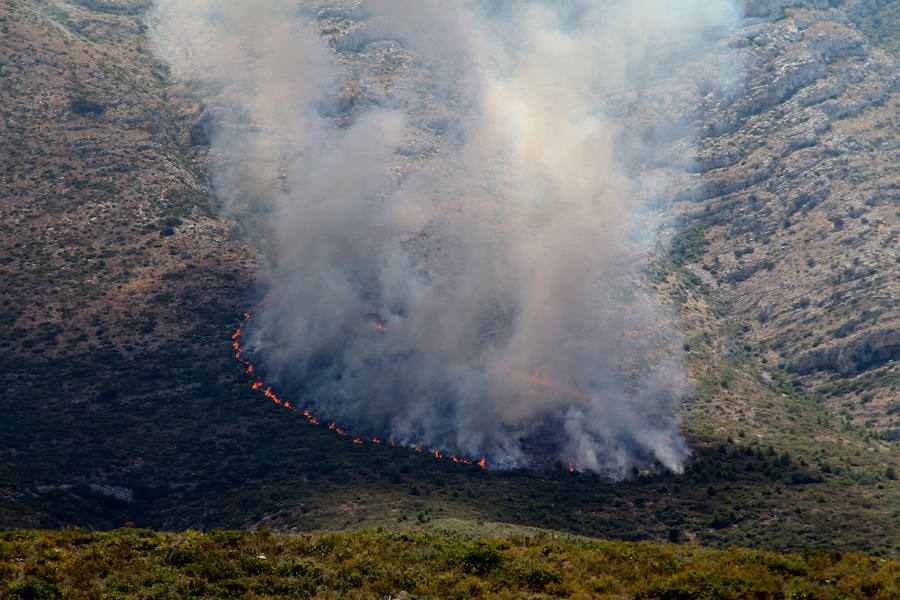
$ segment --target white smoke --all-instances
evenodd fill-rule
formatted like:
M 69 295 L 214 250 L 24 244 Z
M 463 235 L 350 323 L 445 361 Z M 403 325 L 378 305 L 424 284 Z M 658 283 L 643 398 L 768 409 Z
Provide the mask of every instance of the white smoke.
M 668 325 L 671 319 L 642 288 L 642 267 L 655 240 L 648 204 L 685 165 L 691 138 L 684 102 L 697 97 L 698 69 L 706 87 L 719 77 L 696 66 L 738 19 L 731 0 L 484 1 L 374 0 L 367 3 L 181 0 L 157 0 L 155 36 L 177 77 L 202 83 L 219 120 L 211 151 L 218 193 L 236 206 L 261 209 L 273 255 L 267 283 L 273 298 L 248 331 L 251 351 L 290 401 L 353 432 L 477 458 L 485 455 L 494 467 L 545 466 L 559 459 L 615 478 L 654 461 L 680 470 L 687 448 L 677 429 L 685 376 Z M 665 155 L 673 146 L 682 149 L 681 164 Z

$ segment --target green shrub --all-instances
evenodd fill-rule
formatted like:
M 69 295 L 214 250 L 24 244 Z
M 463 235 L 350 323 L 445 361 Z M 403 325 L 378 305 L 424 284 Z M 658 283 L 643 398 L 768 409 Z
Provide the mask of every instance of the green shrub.
M 29 579 L 9 586 L 7 590 L 7 598 L 13 599 L 32 600 L 49 600 L 62 598 L 62 594 L 57 585 L 44 581 L 36 579 Z
M 463 555 L 462 560 L 462 567 L 464 571 L 478 575 L 482 575 L 488 573 L 498 567 L 503 558 L 501 552 L 494 546 L 482 541 L 477 541 L 474 545 L 467 549 Z

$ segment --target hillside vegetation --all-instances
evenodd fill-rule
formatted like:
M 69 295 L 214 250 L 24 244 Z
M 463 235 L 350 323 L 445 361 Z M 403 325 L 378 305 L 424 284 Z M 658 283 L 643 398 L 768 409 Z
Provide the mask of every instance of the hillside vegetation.
M 577 599 L 777 599 L 835 600 L 844 598 L 891 599 L 900 594 L 900 563 L 894 560 L 826 551 L 809 551 L 786 555 L 735 548 L 715 552 L 692 545 L 657 544 L 591 540 L 534 530 L 505 537 L 478 538 L 446 530 L 372 530 L 350 534 L 296 535 L 218 530 L 164 534 L 142 529 L 124 529 L 95 535 L 82 531 L 44 532 L 8 532 L 0 534 L 0 587 L 8 598 L 280 598 L 502 599 L 567 597 Z

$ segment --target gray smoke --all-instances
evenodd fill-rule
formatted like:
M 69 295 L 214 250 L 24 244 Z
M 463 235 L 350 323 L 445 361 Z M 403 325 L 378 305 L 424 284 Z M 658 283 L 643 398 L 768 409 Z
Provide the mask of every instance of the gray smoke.
M 218 120 L 211 153 L 217 190 L 237 214 L 260 226 L 272 260 L 266 278 L 272 299 L 248 327 L 249 350 L 279 391 L 295 404 L 354 433 L 487 460 L 495 468 L 544 467 L 558 459 L 615 478 L 655 462 L 679 471 L 688 450 L 677 426 L 685 381 L 672 319 L 648 294 L 643 269 L 655 241 L 656 218 L 671 182 L 682 179 L 690 162 L 691 128 L 684 116 L 701 92 L 725 93 L 727 78 L 708 70 L 718 55 L 716 43 L 738 20 L 732 0 L 483 1 L 375 0 L 368 2 L 281 2 L 274 0 L 157 0 L 155 35 L 158 47 L 181 80 L 199 87 Z

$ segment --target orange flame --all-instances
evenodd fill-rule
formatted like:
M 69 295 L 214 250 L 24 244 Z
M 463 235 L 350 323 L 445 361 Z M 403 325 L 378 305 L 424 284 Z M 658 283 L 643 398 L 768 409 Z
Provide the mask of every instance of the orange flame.
M 543 386 L 548 387 L 552 387 L 553 385 L 551 381 L 545 376 L 541 376 L 538 370 L 534 370 L 533 374 L 530 377 L 531 381 Z
M 251 312 L 245 312 L 241 323 L 231 337 L 233 341 L 232 347 L 235 351 L 235 358 L 239 359 L 246 367 L 245 374 L 255 374 L 255 368 L 248 360 L 241 358 L 242 350 L 240 344 L 240 338 L 243 332 L 243 327 L 251 317 Z M 260 376 L 256 376 L 255 380 L 250 387 L 254 390 L 260 390 L 265 397 L 269 398 L 279 405 L 292 410 L 297 410 L 290 402 L 281 398 L 274 393 L 270 385 L 266 386 L 265 382 Z M 454 455 L 446 456 L 436 449 L 433 451 L 435 458 L 450 458 L 453 462 L 469 465 L 475 464 L 486 470 L 486 457 L 482 457 L 479 462 L 464 458 L 459 458 Z M 303 410 L 302 414 L 310 424 L 317 425 L 323 424 L 307 410 Z M 346 432 L 331 421 L 327 428 L 342 436 L 347 436 Z M 379 331 L 386 332 L 388 327 L 372 319 L 371 324 Z M 271 296 L 267 294 L 255 307 L 259 308 L 270 300 Z M 536 370 L 533 377 L 539 378 L 537 382 L 549 385 L 549 380 L 541 378 Z M 363 440 L 359 438 L 353 438 L 353 444 L 364 444 Z M 372 442 L 378 444 L 386 443 L 377 438 L 372 438 Z M 413 449 L 420 453 L 424 452 L 419 446 Z M 395 447 L 395 442 L 390 439 L 389 443 L 391 447 Z

